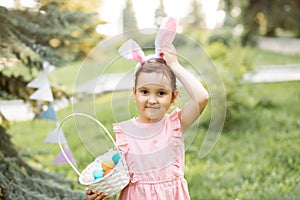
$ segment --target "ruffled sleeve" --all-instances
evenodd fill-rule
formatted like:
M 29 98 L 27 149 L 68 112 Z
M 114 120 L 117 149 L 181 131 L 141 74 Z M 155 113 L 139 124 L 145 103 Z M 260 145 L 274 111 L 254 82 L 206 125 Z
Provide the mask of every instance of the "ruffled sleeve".
M 115 134 L 116 140 L 116 144 L 118 148 L 122 151 L 126 153 L 127 151 L 128 153 L 128 144 L 126 136 L 120 127 L 119 124 L 115 123 L 114 125 L 113 123 L 113 130 Z
M 172 164 L 172 174 L 176 176 L 177 177 L 183 176 L 184 160 L 184 150 L 183 135 L 181 129 L 180 112 L 182 111 L 178 108 L 176 108 L 170 113 L 169 117 L 169 121 L 171 129 L 171 134 L 173 149 L 174 155 L 177 155 L 173 163 Z
M 181 151 L 183 147 L 183 135 L 181 129 L 180 112 L 182 111 L 178 108 L 177 108 L 172 111 L 172 112 L 169 116 L 169 120 L 171 131 L 171 137 L 173 146 L 176 153 L 176 155 L 177 155 L 181 154 L 178 152 Z
M 172 112 L 171 114 L 170 112 L 169 119 L 171 124 L 171 128 L 175 134 L 176 133 L 181 132 L 181 128 L 180 115 L 181 110 L 179 108 L 175 108 Z

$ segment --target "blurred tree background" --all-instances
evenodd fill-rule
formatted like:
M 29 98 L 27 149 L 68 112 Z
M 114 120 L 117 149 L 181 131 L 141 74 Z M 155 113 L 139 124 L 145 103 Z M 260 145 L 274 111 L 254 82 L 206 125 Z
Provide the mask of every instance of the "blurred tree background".
M 41 0 L 39 8 L 33 9 L 16 7 L 15 9 L 9 9 L 4 7 L 0 7 L 0 11 L 1 28 L 0 32 L 1 48 L 1 64 L 3 68 L 12 63 L 21 62 L 31 73 L 33 69 L 42 70 L 44 62 L 48 62 L 54 66 L 61 67 L 68 62 L 85 58 L 92 48 L 94 48 L 99 40 L 104 37 L 95 31 L 95 27 L 101 23 L 98 17 L 97 9 L 99 6 L 99 1 L 91 1 L 88 3 L 74 3 L 71 1 L 52 0 L 46 1 Z M 7 75 L 0 72 L 1 78 L 1 95 L 10 98 L 20 98 L 27 101 L 30 93 L 25 86 L 27 82 L 22 75 L 15 76 L 10 74 Z M 19 84 L 19 87 L 14 87 L 15 84 Z
M 132 5 L 132 4 L 131 0 L 126 0 L 126 5 L 124 10 L 123 11 L 123 32 L 125 33 L 129 31 L 136 30 L 137 28 L 137 23 L 134 12 Z
M 253 44 L 255 38 L 254 36 L 282 37 L 300 37 L 300 32 L 299 28 L 300 22 L 300 2 L 295 0 L 247 0 L 243 1 L 229 0 L 223 0 L 223 9 L 225 10 L 227 18 L 226 19 L 225 25 L 232 27 L 239 24 L 243 25 L 244 29 L 242 39 L 243 44 Z
M 257 113 L 257 121 L 249 117 L 249 111 L 264 108 L 272 109 L 281 104 L 276 102 L 270 97 L 262 96 L 258 97 L 254 92 L 257 88 L 244 83 L 242 78 L 245 73 L 254 69 L 256 64 L 253 58 L 262 52 L 255 49 L 256 36 L 300 38 L 300 2 L 296 0 L 220 0 L 218 9 L 226 18 L 212 30 L 206 28 L 205 17 L 201 1 L 191 0 L 190 12 L 179 22 L 183 29 L 183 33 L 193 38 L 202 45 L 219 70 L 225 84 L 227 101 L 226 116 L 224 127 L 225 132 L 231 131 L 235 132 L 251 125 L 264 126 Z M 34 8 L 22 7 L 20 0 L 15 0 L 15 5 L 12 9 L 0 6 L 0 78 L 1 99 L 5 100 L 16 99 L 22 99 L 27 102 L 32 91 L 26 87 L 27 83 L 34 78 L 36 72 L 42 70 L 45 61 L 58 67 L 64 67 L 72 63 L 79 63 L 105 36 L 96 32 L 96 26 L 105 22 L 99 20 L 98 13 L 102 1 L 91 0 L 87 1 L 57 0 L 36 0 L 38 5 Z M 15 146 L 10 141 L 10 136 L 6 132 L 4 122 L 0 126 L 0 199 L 84 199 L 83 191 L 75 191 L 74 182 L 66 180 L 58 175 L 36 169 L 25 162 Z M 137 24 L 131 0 L 126 0 L 126 6 L 123 11 L 123 32 L 137 29 Z M 20 74 L 16 75 L 3 72 L 11 66 L 24 67 L 28 70 L 29 78 L 25 78 Z M 159 25 L 162 18 L 166 16 L 164 1 L 160 0 L 159 6 L 155 12 L 155 24 Z M 54 98 L 58 99 L 63 95 L 68 96 L 68 91 L 52 86 Z M 285 165 L 286 169 L 294 169 L 296 158 L 289 157 Z M 235 192 L 230 190 L 219 195 L 234 197 Z M 269 63 L 275 62 L 274 57 L 279 57 L 281 64 L 286 56 L 280 56 L 276 54 Z M 298 56 L 291 56 L 286 59 L 293 59 L 295 63 L 299 62 Z M 294 179 L 289 179 L 291 188 L 294 189 Z M 293 123 L 294 128 L 299 127 L 299 121 Z M 279 159 L 286 160 L 282 152 Z M 203 124 L 208 127 L 209 121 Z M 288 119 L 284 123 L 289 125 Z M 268 53 L 263 52 L 267 58 Z M 260 180 L 268 178 L 259 177 Z M 288 64 L 292 60 L 286 60 Z
M 32 8 L 22 7 L 20 0 L 14 0 L 15 8 L 8 8 L 0 6 L 0 45 L 1 83 L 0 87 L 1 91 L 1 99 L 22 99 L 29 102 L 29 97 L 32 92 L 26 86 L 30 80 L 25 80 L 21 73 L 17 77 L 13 74 L 6 74 L 1 72 L 6 68 L 21 62 L 23 66 L 27 67 L 32 80 L 34 77 L 33 70 L 43 70 L 43 63 L 47 62 L 58 67 L 63 67 L 66 63 L 85 58 L 92 48 L 94 48 L 103 36 L 96 32 L 96 26 L 102 23 L 98 17 L 98 9 L 100 5 L 101 1 L 41 0 L 37 2 L 39 6 Z M 83 191 L 71 191 L 73 183 L 62 178 L 58 175 L 36 170 L 24 162 L 15 149 L 14 145 L 10 141 L 10 137 L 6 134 L 5 129 L 0 126 L 0 167 L 1 171 L 0 176 L 0 199 L 85 199 Z M 52 88 L 53 92 L 56 99 L 60 98 L 62 94 L 60 90 L 59 96 L 55 94 L 59 89 Z

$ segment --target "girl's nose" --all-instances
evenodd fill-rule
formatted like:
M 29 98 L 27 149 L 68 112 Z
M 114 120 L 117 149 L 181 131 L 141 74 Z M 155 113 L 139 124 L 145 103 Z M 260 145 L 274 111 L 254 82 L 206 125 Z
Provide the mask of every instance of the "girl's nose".
M 157 103 L 156 97 L 154 95 L 150 95 L 148 101 L 150 104 L 154 104 Z

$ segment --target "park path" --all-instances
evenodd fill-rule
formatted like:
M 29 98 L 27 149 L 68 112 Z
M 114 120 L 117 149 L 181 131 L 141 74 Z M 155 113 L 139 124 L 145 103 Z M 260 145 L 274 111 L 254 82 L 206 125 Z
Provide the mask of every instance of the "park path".
M 287 65 L 279 65 L 281 66 L 274 65 L 262 66 L 253 71 L 246 73 L 243 77 L 244 81 L 252 83 L 275 82 L 296 81 L 300 81 L 300 64 L 291 64 Z M 114 91 L 127 90 L 131 89 L 132 85 L 132 81 L 133 74 L 108 74 L 101 77 L 96 77 L 96 78 L 76 87 L 75 91 L 79 92 L 83 92 L 93 94 L 99 94 Z
M 292 64 L 294 65 L 272 66 L 263 66 L 254 71 L 246 73 L 243 77 L 244 81 L 252 83 L 277 82 L 294 81 L 300 81 L 300 64 Z M 76 87 L 74 92 L 84 92 L 90 94 L 97 94 L 99 95 L 107 92 L 116 91 L 127 90 L 131 89 L 132 85 L 132 74 L 108 74 L 101 77 L 96 78 Z M 29 106 L 29 104 L 21 100 L 15 100 L 11 101 L 0 101 L 0 123 L 1 121 L 1 115 L 5 116 L 10 121 L 19 121 L 30 120 L 34 118 L 34 115 Z M 68 100 L 62 99 L 54 102 L 54 109 L 58 110 L 65 107 L 69 105 Z
M 251 72 L 246 73 L 243 77 L 243 80 L 249 82 L 255 83 L 262 82 L 276 82 L 295 81 L 299 81 L 300 79 L 300 64 L 291 64 L 287 65 L 283 65 L 279 66 L 273 65 L 259 67 L 259 68 Z

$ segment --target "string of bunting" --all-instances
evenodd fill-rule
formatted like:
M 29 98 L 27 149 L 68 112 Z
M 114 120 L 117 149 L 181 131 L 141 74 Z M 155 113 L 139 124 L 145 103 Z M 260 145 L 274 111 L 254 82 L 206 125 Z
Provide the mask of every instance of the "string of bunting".
M 39 115 L 39 118 L 41 118 L 49 120 L 56 122 L 56 127 L 43 141 L 47 143 L 58 144 L 58 141 L 57 132 L 59 124 L 54 107 L 54 105 L 53 100 L 54 102 L 53 96 L 48 78 L 48 74 L 52 71 L 54 70 L 54 66 L 50 65 L 47 61 L 43 65 L 43 71 L 33 80 L 27 84 L 27 87 L 37 89 L 29 98 L 33 100 L 49 102 L 49 106 Z M 75 164 L 75 160 L 67 144 L 63 131 L 61 130 L 60 135 L 59 133 L 61 142 L 64 146 L 64 150 L 69 159 Z M 63 164 L 67 163 L 67 161 L 63 155 L 61 151 L 53 161 L 52 164 Z

